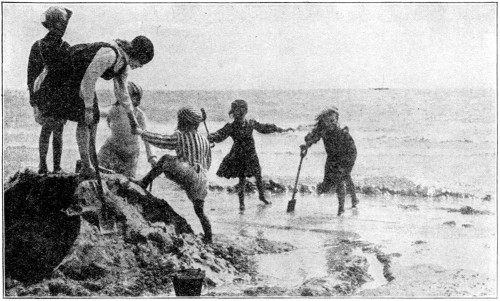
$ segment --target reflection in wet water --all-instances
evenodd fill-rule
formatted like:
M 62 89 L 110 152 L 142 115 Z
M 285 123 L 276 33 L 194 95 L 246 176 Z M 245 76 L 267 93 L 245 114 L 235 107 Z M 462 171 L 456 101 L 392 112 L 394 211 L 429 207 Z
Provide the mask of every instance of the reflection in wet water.
M 235 195 L 211 192 L 206 201 L 206 210 L 212 223 L 215 237 L 219 234 L 240 236 L 260 237 L 293 244 L 297 249 L 288 253 L 272 255 L 258 255 L 259 272 L 270 277 L 270 281 L 280 286 L 293 286 L 302 284 L 305 279 L 328 276 L 328 249 L 336 244 L 332 242 L 344 239 L 349 241 L 360 240 L 379 246 L 385 254 L 399 253 L 403 256 L 394 259 L 400 265 L 437 264 L 449 269 L 460 268 L 475 270 L 482 266 L 482 272 L 489 272 L 495 275 L 496 257 L 496 215 L 464 215 L 458 212 L 451 213 L 442 208 L 453 208 L 458 209 L 466 205 L 478 210 L 488 210 L 495 213 L 495 203 L 471 199 L 435 200 L 431 198 L 393 197 L 369 196 L 360 194 L 361 202 L 358 209 L 347 209 L 342 217 L 336 217 L 337 202 L 335 196 L 319 197 L 312 195 L 298 195 L 294 214 L 286 214 L 286 207 L 291 195 L 272 195 L 268 198 L 274 203 L 269 206 L 262 205 L 256 195 L 249 195 L 246 199 L 246 211 L 240 216 Z M 190 202 L 176 200 L 186 197 L 182 194 L 169 203 L 179 214 L 187 219 L 197 234 L 202 231 Z M 360 256 L 366 257 L 370 266 L 369 272 L 375 280 L 366 283 L 364 287 L 377 286 L 385 281 L 378 260 L 371 254 L 356 250 Z M 426 242 L 426 249 L 412 243 L 419 240 Z M 456 227 L 451 227 L 442 224 L 449 221 L 455 221 Z M 406 210 L 410 206 L 419 210 Z M 163 193 L 172 195 L 172 191 Z M 461 225 L 473 225 L 467 227 Z

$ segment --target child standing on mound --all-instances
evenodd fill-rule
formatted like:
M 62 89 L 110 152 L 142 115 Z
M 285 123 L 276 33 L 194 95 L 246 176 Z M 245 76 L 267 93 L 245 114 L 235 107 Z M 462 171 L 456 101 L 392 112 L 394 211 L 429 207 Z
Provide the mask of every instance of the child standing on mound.
M 108 125 L 111 130 L 111 136 L 108 137 L 98 154 L 99 165 L 103 167 L 124 175 L 128 177 L 135 177 L 140 153 L 140 138 L 136 135 L 132 134 L 129 118 L 125 109 L 118 101 L 107 111 L 101 111 L 101 116 L 106 116 Z M 133 105 L 133 113 L 142 129 L 147 129 L 147 118 L 145 113 L 139 107 L 143 95 L 143 91 L 141 87 L 133 82 L 128 81 L 127 86 L 129 95 Z M 144 142 L 148 162 L 154 167 L 156 163 L 156 158 L 148 142 Z
M 244 190 L 247 177 L 255 177 L 259 195 L 259 199 L 266 204 L 271 204 L 265 198 L 260 166 L 255 147 L 255 143 L 252 135 L 253 129 L 261 133 L 266 134 L 276 132 L 280 133 L 286 131 L 273 124 L 262 124 L 252 119 L 247 121 L 245 117 L 248 111 L 248 107 L 246 101 L 238 99 L 232 102 L 229 114 L 234 118 L 234 122 L 226 124 L 223 128 L 208 136 L 209 141 L 218 143 L 223 141 L 230 136 L 233 139 L 234 143 L 229 153 L 223 160 L 216 174 L 220 177 L 231 178 L 239 178 L 239 184 L 240 188 L 238 192 L 240 206 L 240 210 L 245 210 L 244 199 Z
M 334 187 L 336 187 L 336 191 L 339 202 L 338 217 L 344 212 L 344 207 L 346 187 L 351 196 L 352 206 L 354 209 L 359 202 L 356 196 L 354 184 L 350 175 L 356 159 L 357 153 L 356 147 L 353 139 L 349 133 L 347 127 L 341 129 L 338 122 L 339 116 L 338 109 L 335 107 L 322 111 L 316 118 L 317 122 L 312 130 L 305 138 L 305 144 L 299 147 L 306 149 L 323 138 L 324 145 L 327 155 L 323 182 L 318 185 L 317 192 L 320 194 L 329 192 Z
M 61 172 L 61 160 L 63 144 L 63 131 L 66 120 L 52 116 L 50 109 L 47 109 L 48 104 L 52 102 L 58 102 L 55 91 L 59 89 L 62 84 L 63 79 L 67 76 L 67 66 L 69 63 L 69 44 L 62 40 L 72 13 L 69 9 L 58 7 L 50 7 L 43 15 L 44 20 L 41 24 L 50 31 L 45 37 L 35 42 L 32 47 L 30 52 L 27 73 L 27 81 L 30 99 L 30 105 L 34 108 L 35 121 L 42 126 L 39 139 L 39 174 L 46 174 L 48 171 L 46 160 L 49 146 L 50 136 L 53 136 L 52 146 L 53 148 L 53 173 Z

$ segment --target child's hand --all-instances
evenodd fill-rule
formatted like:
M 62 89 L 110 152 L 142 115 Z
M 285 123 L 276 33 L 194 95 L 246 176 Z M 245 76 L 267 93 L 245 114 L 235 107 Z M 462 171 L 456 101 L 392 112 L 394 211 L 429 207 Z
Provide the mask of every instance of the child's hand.
M 305 157 L 306 153 L 307 155 L 308 146 L 305 144 L 301 145 L 300 146 L 301 154 L 300 152 L 301 157 Z
M 153 156 L 149 157 L 148 161 L 151 165 L 152 168 L 156 167 L 157 163 L 158 164 L 157 158 L 156 156 Z
M 135 135 L 140 135 L 145 132 L 144 131 L 142 128 L 138 127 L 132 127 L 131 130 L 132 134 Z

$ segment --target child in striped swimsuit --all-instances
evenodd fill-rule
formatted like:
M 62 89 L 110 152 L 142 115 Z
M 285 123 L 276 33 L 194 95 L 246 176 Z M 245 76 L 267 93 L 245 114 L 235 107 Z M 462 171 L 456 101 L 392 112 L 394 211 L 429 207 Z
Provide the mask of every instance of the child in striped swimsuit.
M 190 107 L 183 107 L 178 112 L 178 122 L 177 131 L 170 135 L 164 135 L 153 133 L 137 128 L 135 133 L 140 134 L 144 141 L 158 148 L 176 150 L 177 156 L 165 155 L 160 159 L 154 168 L 141 180 L 137 183 L 145 189 L 155 178 L 164 173 L 167 178 L 180 185 L 185 191 L 188 197 L 193 203 L 195 212 L 199 219 L 204 231 L 204 242 L 208 243 L 212 243 L 212 235 L 211 226 L 208 218 L 204 212 L 204 200 L 207 194 L 207 180 L 206 173 L 210 167 L 211 163 L 211 151 L 209 143 L 207 139 L 199 134 L 197 130 L 199 125 L 202 121 L 202 116 L 201 111 Z

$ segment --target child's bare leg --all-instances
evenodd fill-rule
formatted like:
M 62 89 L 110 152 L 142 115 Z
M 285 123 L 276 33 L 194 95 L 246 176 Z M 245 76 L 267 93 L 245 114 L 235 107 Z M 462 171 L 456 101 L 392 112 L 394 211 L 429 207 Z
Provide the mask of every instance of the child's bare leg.
M 95 138 L 97 127 L 97 123 L 90 126 L 83 122 L 78 122 L 76 134 L 77 142 L 79 150 L 81 160 L 80 161 L 81 167 L 80 171 L 80 175 L 87 176 L 95 176 L 95 171 L 91 164 L 91 158 L 90 154 L 91 150 L 91 144 L 95 145 Z
M 63 134 L 64 124 L 59 124 L 54 128 L 53 135 L 53 139 L 52 143 L 53 151 L 53 160 L 54 172 L 58 172 L 61 170 L 61 166 L 60 166 L 62 154 L 63 142 Z
M 47 165 L 46 163 L 46 159 L 48 151 L 50 139 L 50 137 L 52 133 L 52 129 L 49 125 L 46 124 L 42 125 L 41 131 L 39 139 L 39 168 L 38 173 L 43 174 L 47 173 L 48 171 Z
M 262 181 L 262 177 L 260 173 L 259 172 L 256 176 L 255 174 L 256 183 L 258 190 L 259 195 L 259 199 L 266 204 L 271 204 L 271 203 L 267 201 L 265 197 L 264 186 Z
M 195 212 L 199 219 L 203 229 L 204 233 L 204 237 L 203 241 L 206 243 L 212 243 L 212 230 L 210 222 L 207 216 L 205 215 L 204 210 L 204 200 L 193 200 L 193 203 Z
M 76 136 L 78 148 L 79 149 L 80 159 L 82 165 L 82 169 L 85 168 L 90 168 L 89 142 L 90 136 L 89 128 L 85 122 L 78 122 L 76 132 Z
M 239 180 L 239 189 L 238 194 L 240 206 L 240 209 L 241 211 L 245 210 L 244 198 L 245 186 L 246 181 L 245 177 L 240 177 Z
M 339 203 L 338 210 L 338 214 L 336 215 L 340 216 L 345 210 L 344 211 L 345 195 L 346 191 L 344 181 L 338 181 L 337 185 L 336 186 L 336 191 Z
M 359 202 L 358 198 L 357 198 L 355 190 L 355 186 L 352 179 L 351 174 L 347 175 L 345 182 L 346 184 L 346 189 L 349 194 L 350 194 L 352 203 L 352 208 L 356 208 L 356 207 Z

